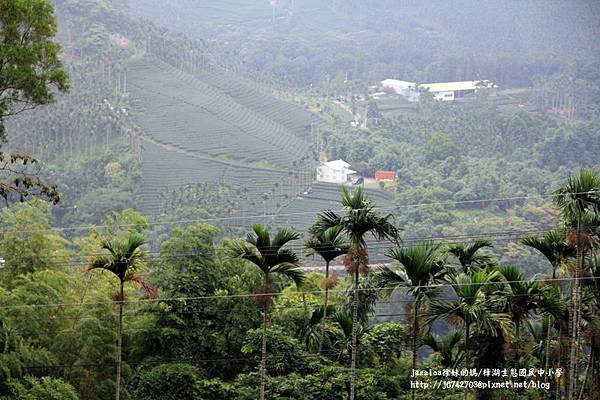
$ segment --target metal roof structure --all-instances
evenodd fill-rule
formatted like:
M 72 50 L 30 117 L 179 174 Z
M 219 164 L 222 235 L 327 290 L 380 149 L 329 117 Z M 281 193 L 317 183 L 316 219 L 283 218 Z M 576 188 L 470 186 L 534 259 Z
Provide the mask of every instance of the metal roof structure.
M 429 92 L 433 93 L 440 92 L 463 91 L 474 90 L 484 87 L 485 88 L 498 87 L 488 80 L 478 80 L 476 81 L 445 82 L 441 83 L 432 83 L 420 84 L 419 87 L 429 90 Z
M 383 87 L 388 87 L 392 88 L 397 91 L 402 90 L 406 90 L 411 88 L 415 86 L 415 83 L 406 81 L 391 79 L 386 79 L 381 82 L 381 83 Z
M 334 170 L 341 170 L 341 169 L 350 167 L 350 164 L 340 159 L 336 160 L 324 163 L 326 166 Z

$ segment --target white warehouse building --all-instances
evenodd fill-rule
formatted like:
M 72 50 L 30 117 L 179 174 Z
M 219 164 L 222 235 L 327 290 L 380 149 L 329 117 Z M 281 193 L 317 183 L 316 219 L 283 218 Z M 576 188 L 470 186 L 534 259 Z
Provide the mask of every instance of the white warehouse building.
M 385 88 L 392 89 L 399 95 L 406 98 L 409 101 L 418 101 L 420 91 L 427 91 L 432 94 L 435 99 L 443 101 L 452 101 L 458 98 L 464 97 L 465 95 L 473 93 L 482 88 L 489 89 L 494 89 L 498 87 L 489 80 L 466 81 L 454 82 L 428 83 L 420 84 L 391 79 L 386 79 L 380 83 Z

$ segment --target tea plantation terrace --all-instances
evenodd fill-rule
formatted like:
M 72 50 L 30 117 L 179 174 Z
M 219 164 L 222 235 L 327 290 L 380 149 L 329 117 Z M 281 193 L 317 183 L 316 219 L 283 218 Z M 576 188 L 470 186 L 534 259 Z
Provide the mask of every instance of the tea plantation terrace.
M 275 166 L 288 167 L 292 161 L 304 158 L 310 153 L 308 143 L 297 136 L 289 129 L 265 116 L 237 102 L 234 98 L 188 74 L 155 59 L 144 59 L 129 66 L 129 90 L 133 99 L 134 108 L 133 119 L 145 133 L 159 142 L 173 144 L 191 151 L 202 153 L 214 157 L 224 157 L 252 162 L 267 161 Z

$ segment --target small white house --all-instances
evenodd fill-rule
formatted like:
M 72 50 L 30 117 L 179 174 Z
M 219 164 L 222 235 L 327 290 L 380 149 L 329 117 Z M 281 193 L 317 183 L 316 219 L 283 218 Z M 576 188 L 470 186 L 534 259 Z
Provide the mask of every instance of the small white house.
M 357 172 L 350 169 L 350 164 L 340 159 L 334 161 L 326 162 L 317 167 L 317 174 L 316 178 L 318 182 L 339 183 L 344 183 L 348 181 L 348 176 Z

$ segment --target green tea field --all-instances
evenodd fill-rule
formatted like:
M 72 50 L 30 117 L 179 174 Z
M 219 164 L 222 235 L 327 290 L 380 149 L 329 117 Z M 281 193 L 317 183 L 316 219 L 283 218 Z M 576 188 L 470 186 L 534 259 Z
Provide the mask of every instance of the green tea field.
M 248 207 L 262 209 L 268 206 L 277 210 L 289 204 L 292 199 L 310 185 L 309 173 L 312 169 L 311 152 L 309 144 L 311 124 L 318 123 L 317 118 L 299 106 L 281 101 L 222 71 L 205 69 L 193 76 L 152 57 L 147 57 L 128 65 L 128 91 L 131 101 L 131 114 L 134 124 L 142 130 L 144 139 L 142 155 L 142 184 L 139 196 L 139 208 L 148 215 L 161 215 L 166 204 L 161 203 L 161 195 L 168 191 L 176 191 L 188 185 L 208 183 L 217 187 L 225 185 L 241 195 Z M 251 213 L 250 209 L 242 213 Z

